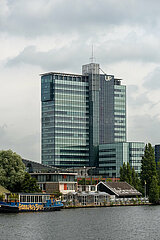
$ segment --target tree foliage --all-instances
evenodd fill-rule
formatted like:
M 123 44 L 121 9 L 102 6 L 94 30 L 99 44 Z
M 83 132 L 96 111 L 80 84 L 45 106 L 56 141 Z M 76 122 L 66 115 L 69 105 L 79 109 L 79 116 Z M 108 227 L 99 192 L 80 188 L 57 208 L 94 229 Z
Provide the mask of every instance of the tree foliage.
M 36 182 L 36 179 L 32 178 L 29 173 L 26 173 L 25 170 L 25 166 L 22 161 L 22 159 L 19 155 L 15 153 L 11 150 L 7 150 L 7 151 L 2 150 L 1 152 L 0 150 L 0 184 L 12 192 L 39 192 L 40 190 Z
M 142 158 L 141 175 L 141 182 L 142 186 L 144 186 L 146 180 L 146 193 L 148 197 L 149 195 L 149 193 L 151 184 L 153 177 L 157 178 L 157 174 L 156 167 L 155 159 L 154 150 L 150 143 L 149 143 L 147 144 L 146 144 L 143 158 Z
M 160 162 L 158 162 L 157 165 L 157 176 L 158 184 L 160 187 Z
M 134 166 L 132 169 L 132 184 L 136 189 L 140 191 L 140 180 L 137 173 L 135 171 Z
M 131 186 L 132 184 L 132 172 L 129 162 L 127 162 L 127 176 L 128 182 Z
M 135 187 L 137 189 L 139 189 L 139 185 L 140 181 L 139 180 L 138 175 L 135 171 L 134 168 L 131 168 L 129 163 L 128 162 L 126 167 L 126 165 L 124 162 L 123 167 L 120 168 L 120 181 L 124 181 Z
M 16 187 L 16 185 L 18 185 L 23 181 L 25 173 L 25 167 L 20 156 L 10 150 L 5 151 L 3 150 L 1 151 L 0 152 L 0 184 L 8 189 L 8 190 L 13 191 Z
M 153 176 L 153 177 L 150 184 L 149 195 L 149 201 L 152 203 L 157 204 L 159 201 L 159 190 L 158 181 L 156 177 L 157 176 Z
M 120 181 L 126 181 L 127 182 L 128 181 L 127 174 L 127 167 L 125 163 L 124 162 L 122 167 L 120 167 Z
M 20 185 L 19 193 L 20 192 L 29 193 L 40 192 L 41 192 L 41 191 L 37 183 L 36 179 L 31 177 L 29 173 L 26 172 L 23 180 Z

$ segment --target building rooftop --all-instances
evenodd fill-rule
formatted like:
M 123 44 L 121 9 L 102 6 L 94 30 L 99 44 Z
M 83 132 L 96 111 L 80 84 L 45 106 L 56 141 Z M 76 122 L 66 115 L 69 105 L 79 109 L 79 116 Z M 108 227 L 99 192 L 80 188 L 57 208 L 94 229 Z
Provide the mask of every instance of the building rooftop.
M 56 72 L 50 72 L 46 73 L 40 74 L 40 76 L 51 75 L 55 74 L 54 75 L 56 74 L 59 75 L 63 75 L 61 74 L 68 76 L 77 76 L 81 77 L 83 75 L 81 74 L 68 73 Z
M 113 192 L 116 196 L 121 197 L 138 196 L 142 195 L 142 194 L 129 184 L 126 182 L 111 182 L 103 183 L 105 182 L 101 182 L 97 185 L 102 184 L 107 188 Z
M 23 162 L 26 168 L 29 173 L 65 173 L 63 174 L 68 173 L 74 173 L 72 169 L 72 172 L 71 169 L 69 170 L 55 167 L 47 165 L 46 165 L 36 162 L 30 160 L 22 159 Z

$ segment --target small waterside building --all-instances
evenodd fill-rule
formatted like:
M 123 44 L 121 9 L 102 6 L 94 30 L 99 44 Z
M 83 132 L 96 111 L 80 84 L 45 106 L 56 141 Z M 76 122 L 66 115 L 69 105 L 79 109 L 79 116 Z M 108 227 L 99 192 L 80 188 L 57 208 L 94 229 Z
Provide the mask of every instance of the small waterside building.
M 110 202 L 110 195 L 104 192 L 77 192 L 71 193 L 70 191 L 70 193 L 63 195 L 63 201 L 64 205 L 69 206 L 99 206 L 97 205 L 101 206 L 106 204 Z
M 24 165 L 25 163 L 26 169 L 31 176 L 32 177 L 36 179 L 38 184 L 40 188 L 44 193 L 51 194 L 55 192 L 61 192 L 62 194 L 66 194 L 69 192 L 75 192 L 77 189 L 77 181 L 76 179 L 77 173 L 63 169 L 55 168 L 57 167 L 46 166 L 42 164 L 34 162 L 29 160 L 23 160 Z
M 142 195 L 142 194 L 129 184 L 126 182 L 99 182 L 97 185 L 97 191 L 105 192 L 109 194 L 110 195 L 115 195 L 116 198 L 132 198 L 141 197 Z
M 49 193 L 60 192 L 63 194 L 67 194 L 69 192 L 75 192 L 77 188 L 77 183 L 75 178 L 76 174 L 77 173 L 58 173 L 54 172 L 56 173 L 31 173 L 31 176 L 35 178 L 36 178 L 38 184 L 43 192 Z
M 97 185 L 78 185 L 78 188 L 77 188 L 79 192 L 85 192 L 83 191 L 88 192 L 93 192 L 97 191 Z

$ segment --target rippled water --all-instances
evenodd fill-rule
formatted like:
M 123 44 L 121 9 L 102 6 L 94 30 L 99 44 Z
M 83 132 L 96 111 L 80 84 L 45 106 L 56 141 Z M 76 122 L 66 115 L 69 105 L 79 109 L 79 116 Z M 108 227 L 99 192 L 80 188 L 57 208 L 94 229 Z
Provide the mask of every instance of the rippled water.
M 131 240 L 135 239 L 140 240 L 144 239 L 151 240 L 160 240 L 160 206 L 135 206 L 131 207 L 115 207 L 97 208 L 75 209 L 65 209 L 58 212 L 22 213 L 16 214 L 0 214 L 0 240 L 17 240 L 22 239 L 33 240 L 48 240 L 53 239 L 64 240 L 76 240 L 89 239 L 100 240 L 104 239 L 111 240 Z

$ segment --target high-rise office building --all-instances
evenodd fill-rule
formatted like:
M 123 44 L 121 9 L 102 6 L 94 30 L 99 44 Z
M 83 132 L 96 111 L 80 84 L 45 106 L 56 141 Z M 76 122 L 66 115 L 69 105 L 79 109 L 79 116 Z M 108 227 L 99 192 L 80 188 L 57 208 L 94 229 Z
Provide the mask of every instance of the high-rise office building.
M 100 68 L 99 64 L 95 63 L 91 63 L 82 66 L 82 75 L 87 77 L 88 81 L 89 91 L 89 142 L 90 162 L 90 166 L 98 166 L 98 157 L 99 137 L 99 104 L 100 84 L 100 76 L 99 72 Z
M 93 63 L 82 66 L 82 75 L 61 73 L 52 72 L 41 75 L 41 90 L 42 112 L 42 142 L 41 146 L 42 152 L 42 163 L 60 167 L 94 166 L 98 164 L 99 129 L 99 92 L 100 86 L 99 64 Z
M 42 151 L 41 159 L 43 164 L 46 164 L 59 167 L 68 167 L 99 166 L 99 147 L 101 144 L 120 143 L 126 142 L 126 86 L 122 85 L 121 79 L 117 79 L 112 75 L 108 75 L 104 73 L 100 73 L 100 66 L 96 63 L 91 63 L 82 66 L 82 75 L 54 72 L 42 74 L 41 79 L 42 123 L 41 151 Z
M 126 142 L 126 86 L 121 84 L 121 79 L 117 79 L 112 75 L 107 75 L 101 74 L 100 77 L 100 94 L 99 115 L 100 123 L 99 121 L 100 137 L 100 144 L 108 143 L 121 142 Z
M 120 177 L 120 167 L 125 163 L 129 162 L 130 166 L 134 168 L 137 173 L 140 174 L 141 168 L 141 163 L 142 157 L 144 153 L 144 142 L 127 142 L 126 113 L 126 86 L 122 84 L 122 80 L 116 78 L 112 75 L 100 75 L 100 120 L 99 125 L 100 133 L 99 156 L 99 160 L 98 164 L 99 168 L 98 174 L 103 176 L 110 177 Z
M 52 72 L 41 75 L 41 80 L 42 122 L 42 133 L 41 139 L 42 163 L 59 167 L 68 167 L 85 166 L 89 166 L 89 89 L 88 78 L 89 77 L 75 74 L 69 74 L 61 73 Z

